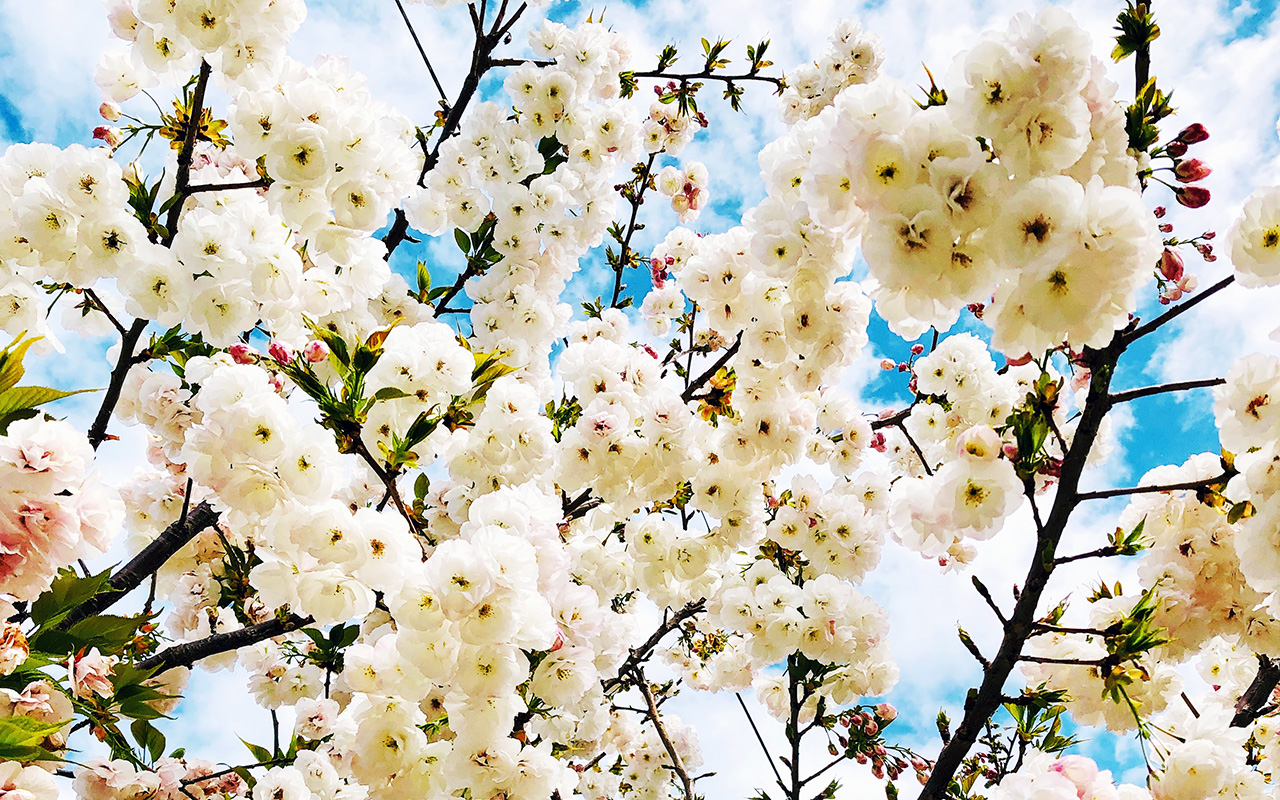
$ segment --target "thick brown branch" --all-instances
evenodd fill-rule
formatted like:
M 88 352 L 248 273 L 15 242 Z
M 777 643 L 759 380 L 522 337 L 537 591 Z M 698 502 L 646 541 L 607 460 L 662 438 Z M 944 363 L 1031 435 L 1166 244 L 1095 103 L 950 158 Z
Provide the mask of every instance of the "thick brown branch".
M 1231 727 L 1246 727 L 1256 719 L 1262 716 L 1272 709 L 1270 702 L 1273 693 L 1280 681 L 1280 662 L 1263 655 L 1258 655 L 1259 670 L 1255 678 L 1236 703 L 1234 716 L 1231 723 Z
M 1109 388 L 1115 365 L 1124 350 L 1125 341 L 1118 333 L 1104 350 L 1086 349 L 1085 356 L 1091 368 L 1091 384 L 1073 440 L 1062 462 L 1058 490 L 1050 513 L 1038 530 L 1036 551 L 1014 608 L 1008 619 L 1000 645 L 976 690 L 969 695 L 963 719 L 941 751 L 920 796 L 920 800 L 943 800 L 956 772 L 1002 700 L 1004 684 L 1021 657 L 1022 647 L 1035 628 L 1037 609 L 1055 565 L 1054 555 L 1071 514 L 1078 503 L 1077 490 L 1089 451 L 1109 408 Z
M 741 332 L 734 343 L 726 348 L 722 354 L 712 365 L 689 384 L 682 393 L 682 400 L 688 402 L 693 399 L 697 391 L 703 386 L 728 363 L 739 350 L 742 338 Z
M 225 633 L 220 633 L 195 641 L 173 646 L 135 664 L 142 671 L 155 670 L 157 675 L 175 667 L 189 667 L 206 658 L 239 649 L 301 628 L 313 621 L 309 616 L 305 618 L 293 615 L 285 619 L 273 619 L 266 622 Z
M 261 189 L 269 187 L 266 179 L 259 178 L 254 180 L 224 183 L 220 184 L 200 184 L 187 187 L 184 192 L 185 196 L 202 193 L 246 189 Z
M 211 72 L 209 64 L 202 60 L 193 95 L 191 108 L 181 148 L 179 152 L 175 180 L 175 194 L 179 199 L 170 207 L 165 224 L 166 235 L 162 243 L 167 247 L 171 245 L 176 235 L 178 223 L 186 197 L 189 191 L 190 171 L 194 153 L 194 147 L 204 106 L 204 99 Z
M 119 355 L 110 377 L 109 383 L 98 411 L 88 431 L 88 439 L 95 451 L 106 438 L 106 432 L 127 375 L 134 362 L 134 350 L 148 323 L 146 319 L 140 318 L 134 321 L 122 337 Z
M 139 585 L 202 531 L 217 524 L 219 514 L 208 503 L 201 503 L 190 509 L 186 517 L 171 524 L 155 539 L 114 575 L 109 580 L 110 588 L 95 595 L 70 612 L 56 627 L 64 629 L 79 621 L 104 611 Z

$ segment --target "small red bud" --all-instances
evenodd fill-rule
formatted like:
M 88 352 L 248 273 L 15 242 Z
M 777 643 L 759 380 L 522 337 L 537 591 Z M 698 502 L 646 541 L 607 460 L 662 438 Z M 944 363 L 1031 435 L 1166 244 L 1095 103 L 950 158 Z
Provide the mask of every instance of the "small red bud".
M 1168 223 L 1163 223 L 1158 226 L 1160 231 L 1163 233 L 1171 233 L 1173 230 L 1173 225 Z
M 1167 214 L 1167 209 L 1163 206 L 1159 206 L 1154 209 L 1153 213 L 1156 218 L 1162 218 Z
M 1193 123 L 1180 132 L 1177 139 L 1188 144 L 1193 144 L 1204 141 L 1209 138 L 1209 133 L 1201 123 Z
M 1211 195 L 1208 189 L 1202 187 L 1190 186 L 1179 187 L 1176 192 L 1176 199 L 1182 205 L 1189 208 L 1199 208 L 1204 206 L 1210 201 Z
M 1166 248 L 1162 253 L 1158 268 L 1161 274 L 1166 280 L 1173 281 L 1177 281 L 1182 277 L 1184 270 L 1184 265 L 1183 260 L 1178 253 L 1170 249 Z
M 1182 141 L 1174 140 L 1165 147 L 1167 154 L 1175 158 L 1181 158 L 1187 151 L 1188 145 Z
M 914 344 L 911 348 L 911 353 L 914 355 L 918 355 L 922 354 L 924 350 L 924 346 L 921 344 Z

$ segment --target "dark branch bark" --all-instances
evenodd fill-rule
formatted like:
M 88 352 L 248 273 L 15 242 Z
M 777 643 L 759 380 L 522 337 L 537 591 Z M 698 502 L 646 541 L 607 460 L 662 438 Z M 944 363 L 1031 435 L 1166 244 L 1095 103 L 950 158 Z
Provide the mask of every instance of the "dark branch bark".
M 640 667 L 636 666 L 633 671 L 637 687 L 641 692 L 646 702 L 647 714 L 671 760 L 673 770 L 680 779 L 686 800 L 694 800 L 694 784 L 678 752 L 668 734 L 658 711 L 653 692 Z
M 739 350 L 742 337 L 741 332 L 734 343 L 726 348 L 724 352 L 711 366 L 688 385 L 681 395 L 683 401 L 688 402 L 693 399 L 696 392 L 712 378 L 722 368 L 726 365 Z
M 394 221 L 387 234 L 382 240 L 387 249 L 384 260 L 389 261 L 396 248 L 404 241 L 408 241 L 412 243 L 418 243 L 417 239 L 412 238 L 408 233 L 409 226 L 406 215 L 402 209 L 397 208 L 394 212 Z
M 604 692 L 609 694 L 622 685 L 633 672 L 636 667 L 647 659 L 652 651 L 667 634 L 676 629 L 686 620 L 705 610 L 707 599 L 703 598 L 687 604 L 678 611 L 664 615 L 664 621 L 654 633 L 638 648 L 631 649 L 628 657 L 620 667 L 616 677 L 602 681 Z
M 180 519 L 169 526 L 109 580 L 110 588 L 95 595 L 73 610 L 58 624 L 57 628 L 64 629 L 79 621 L 104 611 L 137 587 L 198 534 L 217 523 L 219 513 L 206 503 L 202 503 L 190 509 L 185 519 Z
M 142 671 L 155 670 L 157 675 L 175 667 L 189 667 L 206 658 L 231 651 L 296 630 L 312 622 L 310 617 L 305 618 L 291 615 L 285 620 L 276 619 L 230 632 L 214 634 L 206 638 L 173 646 L 135 664 Z
M 1168 310 L 1150 322 L 1140 326 L 1124 335 L 1124 341 L 1126 345 L 1156 330 L 1233 283 L 1235 279 L 1234 276 L 1229 276 L 1190 300 Z
M 1235 707 L 1236 712 L 1231 723 L 1231 727 L 1245 727 L 1264 714 L 1271 708 L 1270 700 L 1275 689 L 1280 682 L 1280 662 L 1263 655 L 1258 655 L 1259 668 L 1254 680 L 1239 699 Z
M 1082 493 L 1076 498 L 1081 501 L 1141 494 L 1185 490 L 1199 490 L 1224 483 L 1230 479 L 1234 473 L 1229 471 L 1213 478 L 1170 484 L 1132 487 Z
M 638 208 L 644 203 L 644 195 L 648 189 L 653 168 L 658 153 L 650 154 L 642 172 L 638 177 L 636 188 L 628 200 L 631 206 L 631 210 L 627 228 L 621 243 L 621 248 L 614 266 L 615 280 L 612 294 L 611 307 L 618 307 L 623 285 L 623 272 L 630 266 L 631 254 L 630 244 L 637 229 Z
M 1161 394 L 1216 386 L 1225 384 L 1225 379 L 1221 378 L 1206 379 L 1178 382 L 1145 387 L 1119 392 L 1111 395 L 1110 401 L 1113 405 L 1145 397 Z
M 402 0 L 394 0 L 408 29 L 416 47 L 442 100 L 447 100 L 447 95 L 413 26 L 401 1 Z
M 1085 350 L 1092 372 L 1091 383 L 1074 439 L 1063 460 L 1055 502 L 1037 535 L 1037 549 L 997 651 L 984 671 L 983 680 L 966 704 L 964 716 L 949 742 L 944 745 L 920 795 L 920 800 L 943 800 L 956 772 L 991 716 L 1000 707 L 1004 685 L 1020 658 L 1023 645 L 1034 630 L 1038 605 L 1055 566 L 1054 554 L 1072 512 L 1077 504 L 1077 490 L 1089 451 L 1109 408 L 1109 390 L 1114 368 L 1125 347 L 1125 341 L 1118 333 L 1104 350 Z
M 184 194 L 188 196 L 200 193 L 214 192 L 228 190 L 251 189 L 261 189 L 269 187 L 266 179 L 259 178 L 254 180 L 234 182 L 219 184 L 200 184 L 187 187 Z
M 134 361 L 134 351 L 149 321 L 139 318 L 134 321 L 122 337 L 120 351 L 110 377 L 109 383 L 98 411 L 88 431 L 88 440 L 95 451 L 107 436 L 107 430 L 112 414 L 119 399 L 123 384 Z

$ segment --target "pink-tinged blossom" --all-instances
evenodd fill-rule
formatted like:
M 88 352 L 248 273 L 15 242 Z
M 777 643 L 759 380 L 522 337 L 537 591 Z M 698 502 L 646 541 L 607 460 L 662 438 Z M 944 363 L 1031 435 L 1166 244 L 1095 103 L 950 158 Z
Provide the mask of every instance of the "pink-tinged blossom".
M 0 632 L 0 675 L 9 675 L 26 661 L 30 651 L 27 639 L 18 625 L 6 622 Z
M 71 679 L 73 696 L 80 700 L 95 694 L 105 699 L 111 697 L 114 691 L 110 678 L 114 673 L 114 666 L 121 660 L 116 656 L 103 656 L 96 647 L 90 650 L 88 654 L 72 655 L 67 663 Z
M 330 350 L 327 344 L 319 340 L 311 340 L 304 348 L 303 353 L 306 360 L 311 363 L 318 363 L 327 359 L 330 354 Z
M 1204 162 L 1199 159 L 1188 159 L 1177 164 L 1174 171 L 1179 181 L 1187 183 L 1199 181 L 1209 176 L 1212 171 Z

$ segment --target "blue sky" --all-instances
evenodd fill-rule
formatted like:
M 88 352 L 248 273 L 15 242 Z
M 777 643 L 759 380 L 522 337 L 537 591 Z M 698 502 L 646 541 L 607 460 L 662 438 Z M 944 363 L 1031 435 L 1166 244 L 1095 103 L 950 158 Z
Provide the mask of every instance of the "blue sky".
M 1197 120 L 1209 125 L 1214 137 L 1200 148 L 1215 172 L 1208 182 L 1216 201 L 1196 216 L 1176 208 L 1171 215 L 1183 235 L 1209 228 L 1225 233 L 1240 203 L 1255 185 L 1280 183 L 1280 152 L 1275 133 L 1280 75 L 1276 0 L 1234 0 L 1214 3 L 1158 3 L 1155 8 L 1165 34 L 1154 51 L 1155 73 L 1175 89 L 1181 112 L 1169 129 Z M 739 0 L 730 15 L 720 1 L 651 0 L 646 3 L 609 2 L 606 20 L 634 37 L 633 64 L 649 66 L 659 45 L 673 39 L 695 52 L 699 35 L 733 37 L 736 55 L 746 43 L 772 36 L 772 56 L 782 69 L 810 59 L 820 50 L 824 33 L 839 16 L 853 15 L 886 40 L 887 73 L 918 83 L 922 60 L 942 79 L 953 55 L 984 28 L 1004 25 L 1011 13 L 1036 7 L 1021 0 L 968 0 L 946 3 Z M 91 76 L 96 55 L 106 44 L 106 26 L 98 5 L 66 0 L 0 2 L 0 140 L 90 144 L 98 100 Z M 905 712 L 896 729 L 913 732 L 914 745 L 936 747 L 932 718 L 944 703 L 956 717 L 964 690 L 979 674 L 953 635 L 957 620 L 982 640 L 992 632 L 965 576 L 941 576 L 913 555 L 892 556 L 867 589 L 895 612 L 894 646 L 903 670 L 903 683 L 891 697 Z M 374 94 L 422 120 L 434 106 L 434 95 L 392 3 L 331 0 L 315 3 L 291 50 L 302 61 L 322 51 L 347 55 L 369 78 Z M 1277 351 L 1266 335 L 1279 324 L 1276 293 L 1231 291 L 1159 341 L 1144 342 L 1124 357 L 1117 388 L 1222 374 L 1229 360 L 1248 350 Z M 761 144 L 780 131 L 771 99 L 759 91 L 748 99 L 749 118 L 734 118 L 709 87 L 706 103 L 713 127 L 684 154 L 711 166 L 713 203 L 695 226 L 707 232 L 725 231 L 762 192 L 753 156 Z M 1189 454 L 1218 448 L 1206 390 L 1181 398 L 1167 396 L 1141 401 L 1122 439 L 1122 455 L 1100 476 L 1111 485 L 1129 485 L 1153 465 L 1182 462 Z M 448 87 L 457 87 L 464 67 L 458 48 L 469 40 L 465 11 L 435 12 L 413 5 L 409 10 Z M 38 364 L 37 372 L 58 385 L 104 385 L 107 372 L 104 340 L 76 345 L 66 359 Z M 713 737 L 741 735 L 741 716 L 734 703 L 681 697 L 687 716 L 697 715 Z M 431 263 L 438 283 L 458 260 L 451 239 L 401 249 L 393 264 L 410 279 L 419 257 Z M 1098 735 L 1083 750 L 1139 782 L 1141 759 L 1132 741 Z M 206 705 L 173 725 L 175 744 L 182 733 L 203 739 L 209 758 L 237 758 L 242 754 L 227 733 L 203 731 Z M 1085 0 L 1065 4 L 1095 36 L 1102 56 L 1118 3 Z M 1015 547 L 982 557 L 974 568 L 993 587 L 1018 581 L 1024 561 Z M 872 371 L 862 393 L 869 401 L 890 404 L 905 396 L 902 377 Z M 868 359 L 905 358 L 908 349 L 876 319 Z M 644 210 L 650 229 L 637 239 L 642 252 L 674 224 L 674 216 L 654 202 Z M 746 797 L 752 780 L 721 767 L 715 795 Z M 553 3 L 552 17 L 571 23 L 604 4 Z M 1207 285 L 1225 272 L 1225 260 L 1203 266 L 1192 256 L 1187 265 Z M 733 748 L 756 746 L 748 740 L 719 743 L 703 738 L 704 753 L 732 759 Z M 1100 537 L 1107 529 L 1105 512 L 1080 523 L 1078 535 Z M 223 676 L 201 678 L 197 691 L 239 693 Z M 137 464 L 137 442 L 118 446 L 111 460 Z M 61 409 L 75 419 L 88 416 L 90 402 Z M 1151 290 L 1139 313 L 1147 318 L 1159 310 Z M 580 281 L 571 291 L 587 298 L 601 291 Z M 239 734 L 261 741 L 264 719 Z M 1111 73 L 1123 86 L 1130 83 L 1127 63 Z M 1108 565 L 1108 576 L 1128 574 L 1122 565 Z M 930 586 L 930 595 L 910 591 L 913 586 Z M 520 28 L 511 49 L 523 47 Z

